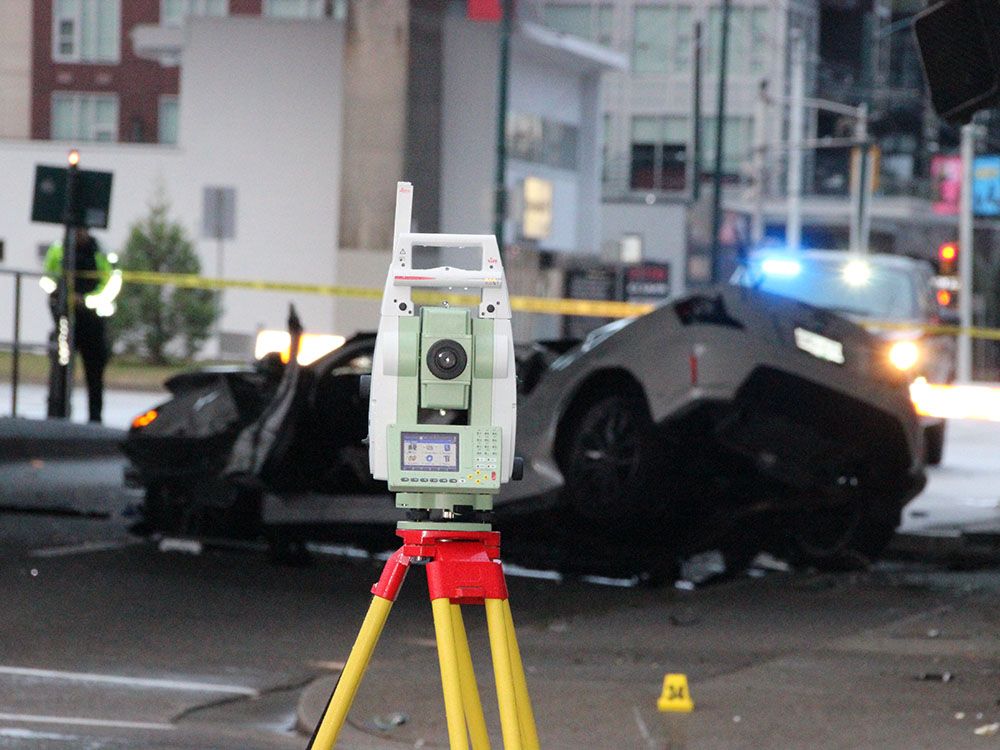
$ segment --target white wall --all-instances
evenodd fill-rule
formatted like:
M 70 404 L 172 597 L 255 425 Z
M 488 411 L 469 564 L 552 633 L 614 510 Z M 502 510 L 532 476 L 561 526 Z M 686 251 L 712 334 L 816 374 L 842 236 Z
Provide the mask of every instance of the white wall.
M 568 55 L 554 55 L 547 60 L 537 41 L 527 41 L 515 32 L 511 45 L 509 108 L 512 113 L 538 115 L 546 119 L 578 127 L 578 169 L 568 170 L 507 158 L 508 208 L 515 206 L 513 194 L 526 176 L 536 176 L 553 182 L 553 224 L 551 237 L 538 243 L 541 249 L 569 252 L 597 253 L 599 242 L 599 165 L 600 101 L 597 75 L 567 61 Z M 463 17 L 464 4 L 452 5 L 444 21 L 441 198 L 441 232 L 493 232 L 498 50 L 498 24 L 469 22 Z M 504 227 L 508 242 L 517 241 L 513 216 Z M 409 178 L 413 180 L 419 201 L 419 174 Z
M 683 202 L 658 202 L 652 205 L 641 203 L 603 203 L 602 208 L 602 229 L 604 244 L 617 243 L 624 235 L 633 234 L 643 237 L 643 261 L 665 262 L 670 264 L 671 282 L 671 293 L 676 294 L 684 291 L 686 247 L 686 208 Z
M 131 224 L 144 216 L 155 191 L 161 186 L 172 206 L 172 213 L 195 239 L 200 236 L 203 186 L 234 186 L 237 190 L 237 238 L 224 242 L 224 277 L 329 284 L 336 280 L 342 102 L 342 28 L 334 22 L 294 22 L 269 19 L 199 19 L 190 26 L 181 81 L 180 146 L 176 147 L 123 144 L 80 144 L 82 168 L 115 172 L 109 230 L 95 234 L 108 250 L 118 250 L 125 241 Z M 41 269 L 35 246 L 61 237 L 60 227 L 29 222 L 35 163 L 63 165 L 70 143 L 0 141 L 0 235 L 7 248 L 3 269 Z M 289 300 L 294 300 L 308 329 L 323 331 L 335 330 L 334 305 L 330 298 L 294 293 L 228 290 L 221 330 L 251 334 L 260 326 L 283 327 Z M 47 336 L 50 320 L 40 292 L 34 284 L 25 289 L 22 338 L 29 343 L 41 343 Z M 0 276 L 0 341 L 9 339 L 11 328 L 10 283 Z M 216 274 L 217 242 L 198 239 L 197 244 L 205 276 Z
M 31 84 L 31 49 L 32 5 L 31 0 L 0 0 L 0 138 L 27 138 L 30 134 Z

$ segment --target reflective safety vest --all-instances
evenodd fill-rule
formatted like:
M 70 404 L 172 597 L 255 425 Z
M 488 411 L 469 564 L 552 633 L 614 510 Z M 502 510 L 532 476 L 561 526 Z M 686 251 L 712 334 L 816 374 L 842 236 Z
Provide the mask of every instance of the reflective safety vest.
M 115 268 L 104 252 L 98 250 L 95 254 L 95 261 L 97 277 L 95 288 L 83 296 L 86 308 L 93 310 L 100 317 L 109 317 L 115 313 L 115 300 L 120 292 L 122 285 L 121 271 Z M 62 274 L 63 260 L 63 249 L 61 243 L 53 243 L 46 253 L 43 265 L 44 274 L 39 281 L 40 287 L 48 294 L 54 293 L 58 286 L 58 281 Z

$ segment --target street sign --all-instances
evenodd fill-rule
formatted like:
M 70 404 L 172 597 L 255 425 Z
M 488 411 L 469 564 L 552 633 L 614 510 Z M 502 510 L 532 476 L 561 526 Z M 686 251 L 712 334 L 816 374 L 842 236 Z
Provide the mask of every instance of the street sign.
M 207 239 L 226 240 L 235 239 L 236 217 L 236 189 L 232 187 L 205 187 L 203 191 L 203 208 L 202 237 Z
M 77 205 L 74 216 L 69 217 L 69 223 L 75 226 L 103 229 L 107 229 L 113 173 L 78 169 L 76 179 Z M 31 219 L 33 222 L 65 224 L 67 172 L 67 168 L 37 165 L 36 170 Z
M 975 158 L 973 172 L 973 213 L 978 216 L 991 217 L 1000 216 L 1000 155 L 983 155 Z
M 932 185 L 932 209 L 935 214 L 954 215 L 958 213 L 961 188 L 962 160 L 960 156 L 944 155 L 934 155 L 931 160 L 930 170 Z
M 623 283 L 624 301 L 635 303 L 659 303 L 670 296 L 670 265 L 666 263 L 658 263 L 649 262 L 625 267 Z

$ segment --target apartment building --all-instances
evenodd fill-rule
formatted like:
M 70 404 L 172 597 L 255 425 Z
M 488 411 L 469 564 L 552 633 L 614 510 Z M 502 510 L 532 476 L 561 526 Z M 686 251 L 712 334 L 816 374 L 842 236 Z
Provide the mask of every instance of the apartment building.
M 179 108 L 179 59 L 163 56 L 153 60 L 139 56 L 130 42 L 137 27 L 152 25 L 177 30 L 178 35 L 188 17 L 263 16 L 283 18 L 313 18 L 334 14 L 337 3 L 327 0 L 34 0 L 30 9 L 32 45 L 31 68 L 30 138 L 38 140 L 71 140 L 78 143 L 93 142 L 176 143 L 178 138 Z

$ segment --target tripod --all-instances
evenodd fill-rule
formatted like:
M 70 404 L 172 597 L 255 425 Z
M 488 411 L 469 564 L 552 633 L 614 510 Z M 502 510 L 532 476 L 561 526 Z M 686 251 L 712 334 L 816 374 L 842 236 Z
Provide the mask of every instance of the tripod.
M 539 744 L 499 555 L 500 533 L 493 531 L 454 531 L 438 528 L 396 530 L 404 545 L 387 560 L 378 583 L 372 587 L 373 599 L 334 692 L 306 750 L 328 750 L 334 747 L 385 623 L 411 563 L 426 563 L 429 595 L 431 601 L 451 750 L 468 750 L 470 737 L 473 750 L 489 750 L 490 744 L 460 606 L 479 603 L 485 606 L 504 748 L 508 750 L 538 750 Z

